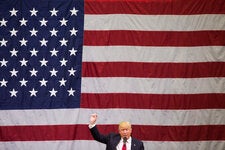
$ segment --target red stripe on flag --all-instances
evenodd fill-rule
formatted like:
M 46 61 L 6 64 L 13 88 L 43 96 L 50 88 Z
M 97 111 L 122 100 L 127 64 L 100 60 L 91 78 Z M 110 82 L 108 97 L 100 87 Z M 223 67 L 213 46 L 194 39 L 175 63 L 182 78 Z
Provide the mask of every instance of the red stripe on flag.
M 157 141 L 191 141 L 212 140 L 225 140 L 225 125 L 212 125 L 190 126 L 157 126 L 137 125 L 133 125 L 133 136 L 137 138 L 142 140 Z M 50 125 L 48 126 L 0 126 L 1 135 L 0 137 L 0 141 L 44 141 L 49 140 L 47 141 L 58 140 L 89 140 L 93 139 L 91 136 L 87 125 Z M 99 129 L 102 133 L 117 132 L 118 128 L 118 125 L 98 125 Z
M 36 141 L 55 140 L 79 140 L 84 139 L 89 140 L 91 139 L 91 135 L 88 130 L 87 131 L 88 127 L 87 125 L 36 125 L 34 126 L 30 125 L 32 126 L 0 126 L 0 141 Z
M 190 0 L 183 2 L 182 0 L 178 1 L 166 0 L 168 1 L 162 0 L 128 0 L 130 1 L 125 0 L 121 1 L 110 0 L 104 1 L 106 0 L 85 0 L 85 14 L 152 14 L 150 15 L 159 14 L 167 14 L 165 15 L 172 14 L 184 15 L 197 14 L 225 14 L 225 4 L 224 0 L 218 0 L 214 1 L 212 0 L 208 0 L 204 1 L 204 5 L 202 5 L 202 1 L 200 0 Z
M 83 62 L 82 65 L 83 69 L 82 76 L 85 77 L 143 77 L 148 78 L 146 77 L 155 78 L 185 78 L 206 77 L 225 77 L 225 62 L 216 62 L 194 63 L 154 63 L 134 62 Z
M 175 109 L 179 110 L 180 109 L 223 109 L 225 108 L 225 104 L 224 102 L 225 98 L 225 94 L 170 94 L 143 94 L 121 93 L 97 94 L 87 93 L 82 93 L 82 97 L 81 106 L 83 108 L 94 108 L 92 109 L 101 108 L 122 108 L 145 109 Z
M 165 141 L 193 141 L 212 140 L 224 140 L 225 138 L 225 130 L 224 132 L 225 126 L 223 125 L 204 125 L 202 126 L 145 126 L 140 128 L 137 126 L 135 126 L 133 127 L 135 135 L 137 138 L 141 138 L 150 140 Z M 149 132 L 149 134 L 144 134 L 145 132 Z M 151 133 L 151 137 L 150 135 Z
M 89 46 L 119 45 L 146 46 L 221 46 L 225 45 L 225 31 L 189 31 L 185 32 L 179 31 L 125 31 L 113 30 L 111 31 L 84 31 L 84 45 Z
M 132 128 L 132 135 L 137 138 L 139 139 L 151 141 L 192 141 L 213 140 L 225 140 L 225 125 L 211 125 L 191 126 L 161 126 L 157 125 L 157 126 L 137 125 L 133 125 Z M 114 125 L 114 126 L 107 125 L 109 126 L 101 125 L 100 128 L 98 124 L 99 130 L 103 133 L 108 133 L 111 131 L 116 131 L 118 130 L 118 126 Z

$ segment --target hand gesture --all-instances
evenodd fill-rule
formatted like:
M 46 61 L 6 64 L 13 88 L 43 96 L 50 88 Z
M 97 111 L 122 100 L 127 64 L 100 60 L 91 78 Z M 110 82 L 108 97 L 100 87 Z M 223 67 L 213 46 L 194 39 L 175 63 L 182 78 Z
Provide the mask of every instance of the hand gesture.
M 97 114 L 95 113 L 96 114 L 91 114 L 90 119 L 90 124 L 92 125 L 96 123 L 97 119 Z

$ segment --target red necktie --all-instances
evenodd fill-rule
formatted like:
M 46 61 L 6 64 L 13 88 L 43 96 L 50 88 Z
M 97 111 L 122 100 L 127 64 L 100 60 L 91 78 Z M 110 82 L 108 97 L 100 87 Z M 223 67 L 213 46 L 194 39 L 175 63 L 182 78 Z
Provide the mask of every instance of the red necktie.
M 122 149 L 123 150 L 128 150 L 126 148 L 126 144 L 124 142 Z

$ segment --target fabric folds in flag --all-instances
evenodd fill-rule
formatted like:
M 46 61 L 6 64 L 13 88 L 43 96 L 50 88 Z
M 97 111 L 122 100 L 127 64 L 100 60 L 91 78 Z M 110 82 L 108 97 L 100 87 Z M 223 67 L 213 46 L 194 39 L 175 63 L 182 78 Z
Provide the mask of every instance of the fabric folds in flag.
M 78 149 L 85 150 L 90 148 L 97 149 L 105 149 L 105 145 L 94 141 L 89 132 L 87 124 L 91 113 L 97 113 L 99 130 L 104 134 L 111 132 L 117 132 L 117 124 L 123 120 L 131 121 L 133 130 L 132 136 L 143 141 L 146 150 L 171 149 L 175 150 L 182 149 L 209 150 L 214 149 L 223 150 L 225 146 L 225 52 L 225 2 L 221 0 L 190 0 L 186 2 L 179 0 L 81 0 L 47 0 L 43 1 L 27 0 L 5 0 L 0 2 L 0 149 L 21 149 L 26 150 L 51 149 L 55 150 L 62 149 Z

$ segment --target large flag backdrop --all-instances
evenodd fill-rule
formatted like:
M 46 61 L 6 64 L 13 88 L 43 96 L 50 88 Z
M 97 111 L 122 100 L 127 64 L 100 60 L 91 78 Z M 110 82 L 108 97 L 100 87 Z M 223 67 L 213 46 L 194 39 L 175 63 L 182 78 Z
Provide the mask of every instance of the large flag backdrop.
M 129 120 L 133 125 L 133 136 L 143 141 L 147 150 L 169 149 L 196 150 L 223 150 L 225 146 L 225 28 L 225 0 L 191 0 L 187 1 L 177 0 L 42 0 L 2 0 L 0 4 L 0 137 L 0 149 L 42 150 L 53 149 L 93 149 L 97 150 L 104 149 L 104 145 L 93 140 L 87 128 L 90 113 L 99 113 L 98 125 L 102 133 L 117 132 L 117 124 L 123 120 Z

